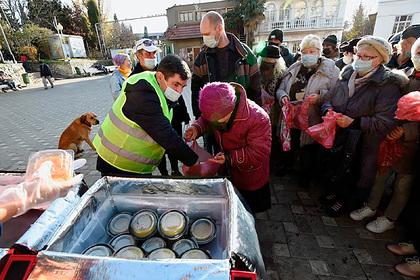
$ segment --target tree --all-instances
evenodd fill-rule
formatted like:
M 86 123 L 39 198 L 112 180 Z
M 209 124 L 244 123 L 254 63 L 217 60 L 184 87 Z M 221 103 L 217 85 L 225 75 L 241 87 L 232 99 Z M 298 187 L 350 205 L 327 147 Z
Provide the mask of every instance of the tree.
M 48 28 L 54 31 L 54 24 L 53 26 L 54 17 L 57 17 L 57 21 L 61 23 L 64 27 L 63 31 L 64 33 L 68 32 L 67 28 L 71 25 L 71 17 L 72 11 L 71 7 L 62 4 L 61 0 L 28 0 L 27 4 L 28 10 L 28 18 L 31 23 L 36 24 L 41 27 Z
M 143 38 L 148 38 L 149 37 L 148 33 L 148 29 L 147 26 L 144 26 L 144 31 Z
M 101 18 L 98 7 L 98 4 L 96 0 L 87 0 L 85 4 L 85 5 L 87 9 L 87 16 L 90 24 L 91 30 L 92 33 L 95 34 L 96 30 L 95 25 L 100 22 L 100 18 Z M 103 32 L 103 27 L 99 27 L 98 30 L 100 37 L 104 36 Z M 100 44 L 95 36 L 94 36 L 92 38 L 93 42 Z
M 105 36 L 108 47 L 112 49 L 129 48 L 133 47 L 136 39 L 135 35 L 133 33 L 132 28 L 129 24 L 127 27 L 124 23 L 120 23 L 117 17 L 114 13 L 114 20 L 111 25 L 106 25 L 106 31 Z
M 364 6 L 360 3 L 358 8 L 355 12 L 353 16 L 350 30 L 346 31 L 343 32 L 343 41 L 348 41 L 354 38 L 363 37 L 361 36 L 367 35 L 371 35 L 373 32 L 373 23 L 371 23 L 367 15 L 365 12 Z
M 3 8 L 2 14 L 6 17 L 13 29 L 17 29 L 27 22 L 27 17 L 26 13 L 27 5 L 27 1 L 25 0 L 2 0 L 1 4 Z
M 224 15 L 225 21 L 229 24 L 228 28 L 243 29 L 246 36 L 246 43 L 252 47 L 255 39 L 254 35 L 259 23 L 265 18 L 264 14 L 265 8 L 264 6 L 265 0 L 236 0 L 237 4 L 236 8 L 228 12 Z

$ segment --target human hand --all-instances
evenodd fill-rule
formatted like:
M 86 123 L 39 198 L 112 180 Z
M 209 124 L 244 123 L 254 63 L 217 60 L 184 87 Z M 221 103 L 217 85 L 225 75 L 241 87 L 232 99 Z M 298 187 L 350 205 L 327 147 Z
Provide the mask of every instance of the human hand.
M 281 102 L 282 104 L 280 105 L 285 105 L 286 104 L 290 101 L 289 96 L 284 96 L 281 98 Z
M 320 99 L 320 96 L 317 94 L 311 94 L 307 97 L 309 101 L 309 104 L 313 105 L 318 103 Z
M 351 124 L 354 120 L 354 119 L 349 117 L 345 115 L 344 115 L 341 117 L 336 119 L 336 122 L 339 127 L 344 128 L 345 128 L 351 125 Z
M 196 139 L 198 135 L 198 131 L 196 127 L 194 126 L 190 126 L 185 132 L 185 133 L 184 137 L 186 141 L 192 141 L 196 140 Z
M 226 160 L 224 153 L 220 152 L 219 153 L 214 156 L 214 157 L 209 159 L 208 161 L 214 163 L 220 164 L 224 164 Z
M 404 129 L 400 126 L 398 126 L 387 135 L 387 139 L 391 141 L 395 141 L 399 139 L 403 136 L 404 132 Z

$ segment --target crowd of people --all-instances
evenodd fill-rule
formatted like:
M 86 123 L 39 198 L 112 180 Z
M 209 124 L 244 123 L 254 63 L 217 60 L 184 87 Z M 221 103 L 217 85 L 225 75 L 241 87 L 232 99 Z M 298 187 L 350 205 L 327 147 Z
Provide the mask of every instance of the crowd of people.
M 301 188 L 320 187 L 323 193 L 319 200 L 328 215 L 334 217 L 348 215 L 355 221 L 375 218 L 365 226 L 370 232 L 379 233 L 392 229 L 398 219 L 405 223 L 410 241 L 387 246 L 392 253 L 403 255 L 416 255 L 420 250 L 420 220 L 416 215 L 420 198 L 417 191 L 419 163 L 419 122 L 395 119 L 398 101 L 406 94 L 420 90 L 420 25 L 413 25 L 388 39 L 368 35 L 339 44 L 336 35 L 329 35 L 324 40 L 313 34 L 305 36 L 300 43 L 298 52 L 294 55 L 283 43 L 283 32 L 277 28 L 269 34 L 265 48 L 256 54 L 234 35 L 226 31 L 222 16 L 216 12 L 208 12 L 202 19 L 200 27 L 204 45 L 197 57 L 191 70 L 182 59 L 174 55 L 166 55 L 158 65 L 156 58 L 159 49 L 151 39 L 141 39 L 135 46 L 137 63 L 132 72 L 130 56 L 118 54 L 113 60 L 118 67 L 111 79 L 111 90 L 115 101 L 94 141 L 98 156 L 97 168 L 104 175 L 151 175 L 157 166 L 162 175 L 167 175 L 165 153 L 169 156 L 173 175 L 179 177 L 178 160 L 188 167 L 201 165 L 199 156 L 184 141 L 193 141 L 203 136 L 205 149 L 214 156 L 203 163 L 220 164 L 218 174 L 229 176 L 248 209 L 254 214 L 271 208 L 269 180 L 271 171 L 274 176 L 295 175 Z M 333 118 L 334 141 L 327 147 L 314 137 L 310 129 L 328 119 Z M 395 266 L 399 272 L 407 276 L 420 277 L 420 263 L 417 258 L 411 258 L 408 262 Z M 195 119 L 191 123 L 181 93 L 191 78 L 191 102 Z M 182 123 L 190 125 L 182 136 Z M 392 195 L 384 195 L 386 187 L 392 189 Z

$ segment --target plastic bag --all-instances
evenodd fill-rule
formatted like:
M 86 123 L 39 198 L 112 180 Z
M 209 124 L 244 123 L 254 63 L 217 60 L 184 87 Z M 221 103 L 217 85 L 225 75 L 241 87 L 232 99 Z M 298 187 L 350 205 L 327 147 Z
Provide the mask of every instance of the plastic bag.
M 419 91 L 415 91 L 407 94 L 400 98 L 397 105 L 396 118 L 401 120 L 416 121 L 420 121 L 420 93 Z
M 336 129 L 336 119 L 342 117 L 342 113 L 337 113 L 331 110 L 326 113 L 326 115 L 322 117 L 323 122 L 310 127 L 306 131 L 312 138 L 323 146 L 328 149 L 332 148 L 335 139 Z
M 301 130 L 304 131 L 308 128 L 308 121 L 309 117 L 308 113 L 309 107 L 309 101 L 310 100 L 306 99 L 303 101 L 299 101 L 287 102 L 284 106 L 288 107 L 287 108 L 287 112 L 286 123 L 287 124 L 288 128 L 296 128 Z
M 290 129 L 287 125 L 287 119 L 289 107 L 287 106 L 282 106 L 282 111 L 283 117 L 281 121 L 280 136 L 280 142 L 282 145 L 282 150 L 285 151 L 290 151 L 291 149 L 291 138 Z
M 191 167 L 184 165 L 182 167 L 183 174 L 186 176 L 199 177 L 211 177 L 216 176 L 219 169 L 221 165 L 207 160 L 214 157 L 201 147 L 200 147 L 195 140 L 191 145 L 191 149 L 198 155 L 198 159 L 199 163 Z
M 55 179 L 54 176 L 63 163 L 64 162 L 46 160 L 39 164 L 36 169 L 31 169 L 32 173 L 28 176 L 19 179 L 15 178 L 3 179 L 2 183 L 8 182 L 9 183 L 13 181 L 18 184 L 0 185 L 0 222 L 3 222 L 15 216 L 21 215 L 31 208 L 38 208 L 46 203 L 66 194 L 69 188 L 80 183 L 83 179 L 83 175 L 72 176 L 69 178 L 61 178 Z M 33 162 L 27 165 L 32 166 Z
M 261 89 L 261 93 L 262 107 L 267 113 L 268 114 L 270 114 L 272 107 L 275 103 L 275 98 L 269 94 L 268 93 L 268 92 L 263 89 Z
M 400 141 L 398 140 L 391 141 L 391 140 L 386 139 L 380 144 L 379 148 L 378 157 L 378 164 L 379 172 L 382 173 L 384 172 L 391 167 L 396 165 L 401 159 L 403 154 L 403 147 Z

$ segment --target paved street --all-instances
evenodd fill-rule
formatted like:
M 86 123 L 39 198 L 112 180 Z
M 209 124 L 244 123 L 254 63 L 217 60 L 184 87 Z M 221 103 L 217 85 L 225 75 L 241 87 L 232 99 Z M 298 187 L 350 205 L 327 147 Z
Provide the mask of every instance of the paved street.
M 272 196 L 273 206 L 271 210 L 257 216 L 257 227 L 267 270 L 272 280 L 304 280 L 373 279 L 377 280 L 402 279 L 393 269 L 393 265 L 403 260 L 388 253 L 384 247 L 388 243 L 397 240 L 398 229 L 379 235 L 375 235 L 365 230 L 363 226 L 347 218 L 333 219 L 325 216 L 317 203 L 318 194 L 316 190 L 306 190 L 297 188 L 294 179 L 288 177 L 279 179 L 272 177 Z M 111 105 L 112 101 L 108 83 L 109 75 L 91 78 L 58 81 L 54 89 L 45 90 L 41 88 L 29 89 L 18 92 L 0 94 L 0 170 L 24 170 L 29 154 L 35 151 L 57 147 L 60 134 L 71 121 L 85 112 L 94 111 L 102 122 Z M 82 171 L 86 177 L 88 184 L 92 184 L 99 176 L 95 169 L 95 155 L 86 145 L 84 153 L 89 162 Z M 95 126 L 94 133 L 99 128 Z

